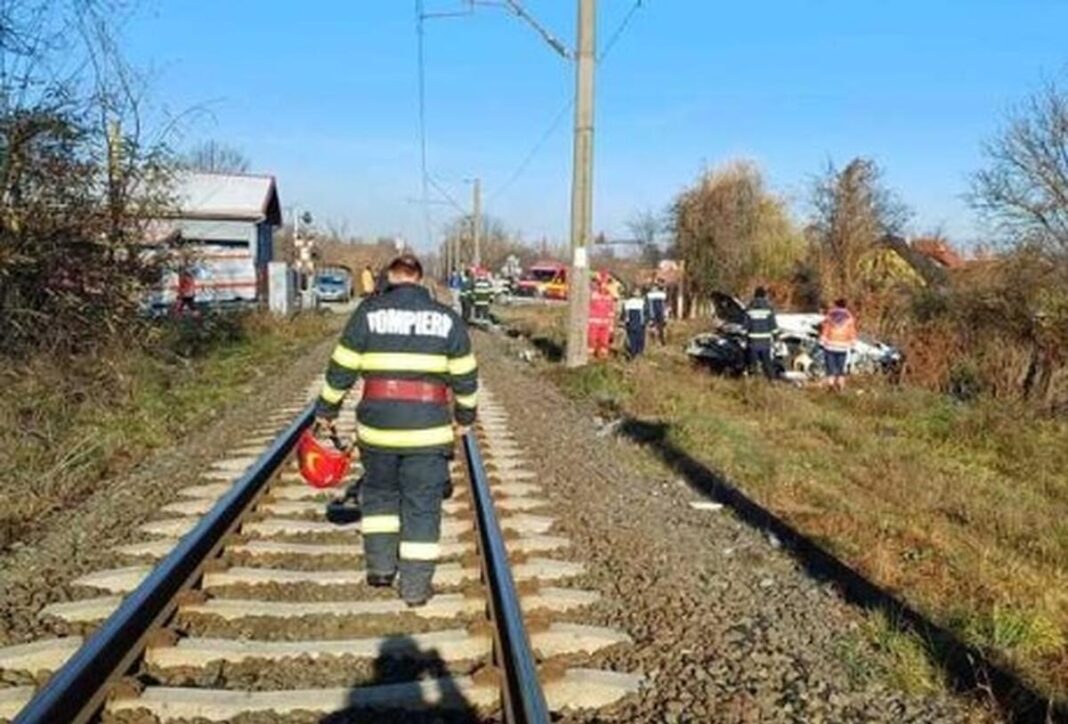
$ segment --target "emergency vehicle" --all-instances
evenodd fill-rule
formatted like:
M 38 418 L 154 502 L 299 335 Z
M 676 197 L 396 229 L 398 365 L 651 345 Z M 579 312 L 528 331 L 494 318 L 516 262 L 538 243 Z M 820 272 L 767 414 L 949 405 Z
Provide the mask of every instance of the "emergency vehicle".
M 549 261 L 543 261 L 534 265 L 520 278 L 515 287 L 515 296 L 534 297 L 566 298 L 566 284 L 567 266 L 559 262 Z

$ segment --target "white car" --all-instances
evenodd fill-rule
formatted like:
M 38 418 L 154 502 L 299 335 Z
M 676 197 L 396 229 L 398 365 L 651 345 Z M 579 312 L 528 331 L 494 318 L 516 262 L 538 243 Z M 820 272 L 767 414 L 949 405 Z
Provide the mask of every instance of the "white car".
M 745 351 L 747 343 L 745 329 L 747 318 L 744 304 L 735 297 L 721 293 L 713 293 L 713 302 L 719 322 L 714 332 L 698 335 L 692 339 L 686 351 L 694 361 L 726 374 L 741 374 L 749 367 Z M 817 313 L 775 313 L 780 331 L 774 349 L 776 362 L 783 377 L 795 381 L 822 377 L 825 372 L 822 349 L 819 343 L 820 329 L 825 315 Z M 884 342 L 861 337 L 856 343 L 847 360 L 847 369 L 850 373 L 861 374 L 883 373 L 892 375 L 900 372 L 904 359 L 903 354 L 895 347 Z

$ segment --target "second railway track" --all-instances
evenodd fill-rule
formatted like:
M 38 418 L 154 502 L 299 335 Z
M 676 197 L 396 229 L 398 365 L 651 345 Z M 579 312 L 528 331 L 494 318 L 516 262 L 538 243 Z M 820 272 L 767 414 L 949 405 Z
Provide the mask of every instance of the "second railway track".
M 570 542 L 553 534 L 553 512 L 565 502 L 544 500 L 530 456 L 514 442 L 505 412 L 485 393 L 477 436 L 467 436 L 453 468 L 455 494 L 445 505 L 442 533 L 442 559 L 435 576 L 436 596 L 424 608 L 408 609 L 393 591 L 370 589 L 364 582 L 359 523 L 335 524 L 325 518 L 327 495 L 302 484 L 290 454 L 299 433 L 311 420 L 304 393 L 285 400 L 275 415 L 250 427 L 245 447 L 212 465 L 200 484 L 180 491 L 180 499 L 140 529 L 144 540 L 116 549 L 116 568 L 93 572 L 74 581 L 85 597 L 44 607 L 39 615 L 58 636 L 0 649 L 0 669 L 8 682 L 33 677 L 45 684 L 0 687 L 0 717 L 25 722 L 114 720 L 119 721 L 345 719 L 396 721 L 428 713 L 431 719 L 545 721 L 547 710 L 606 707 L 639 688 L 639 673 L 567 668 L 560 662 L 630 642 L 625 632 L 574 623 L 599 594 L 569 587 L 568 580 L 582 574 L 583 565 L 553 557 Z M 343 415 L 342 431 L 352 424 L 351 408 Z

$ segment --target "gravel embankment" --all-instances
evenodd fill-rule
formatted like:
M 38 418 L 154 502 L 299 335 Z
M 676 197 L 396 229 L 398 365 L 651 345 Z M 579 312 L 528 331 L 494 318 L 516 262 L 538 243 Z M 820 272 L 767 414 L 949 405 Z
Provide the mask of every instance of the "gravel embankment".
M 249 386 L 247 398 L 169 450 L 154 455 L 133 473 L 101 484 L 96 493 L 55 520 L 31 545 L 19 547 L 0 557 L 0 645 L 16 644 L 50 636 L 70 628 L 39 621 L 36 613 L 48 603 L 86 597 L 86 592 L 70 585 L 70 581 L 90 571 L 124 565 L 113 551 L 116 546 L 146 539 L 137 529 L 139 524 L 158 517 L 158 508 L 178 499 L 177 491 L 183 487 L 205 482 L 199 477 L 211 462 L 226 457 L 229 450 L 243 446 L 252 429 L 262 427 L 262 421 L 304 388 L 322 368 L 333 341 L 321 343 L 275 375 L 259 374 Z
M 507 409 L 515 436 L 526 450 L 557 516 L 557 533 L 573 540 L 569 557 L 586 562 L 588 573 L 574 585 L 602 591 L 603 599 L 592 609 L 568 617 L 588 623 L 620 627 L 636 641 L 593 657 L 585 663 L 645 674 L 649 683 L 643 693 L 606 712 L 566 715 L 565 721 L 716 722 L 960 722 L 984 717 L 962 700 L 946 695 L 914 697 L 898 691 L 876 675 L 878 655 L 859 636 L 860 615 L 828 589 L 805 575 L 787 554 L 726 511 L 699 511 L 688 505 L 698 497 L 645 450 L 609 436 L 599 437 L 592 414 L 567 398 L 516 356 L 521 343 L 479 334 L 480 370 L 498 401 Z

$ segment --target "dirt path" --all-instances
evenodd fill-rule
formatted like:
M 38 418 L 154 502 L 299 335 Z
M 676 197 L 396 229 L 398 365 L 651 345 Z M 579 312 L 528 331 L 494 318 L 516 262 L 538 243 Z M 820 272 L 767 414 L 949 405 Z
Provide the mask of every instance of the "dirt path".
M 909 696 L 892 687 L 879 675 L 880 655 L 859 632 L 863 619 L 832 592 L 806 576 L 777 545 L 724 511 L 696 510 L 689 503 L 700 499 L 649 454 L 633 445 L 599 433 L 593 415 L 575 405 L 516 356 L 503 338 L 480 334 L 477 342 L 482 373 L 515 422 L 517 440 L 531 450 L 541 451 L 533 461 L 547 494 L 558 508 L 571 511 L 559 521 L 560 533 L 572 538 L 575 554 L 586 561 L 591 572 L 578 584 L 604 592 L 603 601 L 585 621 L 622 628 L 634 637 L 637 645 L 603 655 L 597 663 L 625 671 L 643 671 L 650 681 L 644 693 L 611 713 L 614 720 L 684 722 L 828 721 L 949 722 L 981 718 L 964 703 L 947 695 Z
M 52 633 L 35 615 L 47 603 L 70 600 L 73 594 L 69 582 L 79 575 L 104 566 L 114 560 L 113 547 L 137 538 L 137 526 L 151 518 L 159 507 L 175 500 L 177 489 L 197 483 L 206 465 L 239 444 L 247 429 L 235 423 L 262 418 L 276 404 L 275 391 L 286 393 L 305 387 L 322 368 L 333 342 L 326 340 L 276 374 L 256 375 L 243 402 L 223 412 L 217 420 L 196 431 L 176 446 L 153 456 L 132 473 L 101 485 L 96 493 L 65 514 L 51 519 L 32 545 L 15 546 L 0 559 L 0 645 L 24 642 Z

